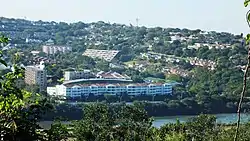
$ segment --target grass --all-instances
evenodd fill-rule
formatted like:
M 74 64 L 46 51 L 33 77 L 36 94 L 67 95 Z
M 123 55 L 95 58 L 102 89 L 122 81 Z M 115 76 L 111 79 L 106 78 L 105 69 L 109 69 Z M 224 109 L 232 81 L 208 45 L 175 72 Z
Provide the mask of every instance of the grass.
M 163 79 L 151 77 L 147 77 L 149 78 L 145 78 L 145 80 L 151 80 L 155 82 L 168 82 L 166 83 L 176 82 L 172 80 Z
M 145 80 L 149 80 L 157 82 L 160 81 L 165 81 L 165 79 L 156 78 L 152 77 L 147 77 L 149 78 L 145 78 Z
M 132 61 L 124 62 L 125 65 L 130 65 L 131 63 L 131 65 L 135 62 L 136 63 L 138 61 L 133 60 Z

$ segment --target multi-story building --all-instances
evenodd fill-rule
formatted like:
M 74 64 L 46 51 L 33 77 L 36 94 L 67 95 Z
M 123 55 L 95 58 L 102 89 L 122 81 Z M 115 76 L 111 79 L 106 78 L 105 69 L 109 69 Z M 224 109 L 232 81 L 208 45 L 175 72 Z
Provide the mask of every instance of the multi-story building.
M 69 80 L 82 79 L 86 79 L 93 78 L 94 76 L 91 72 L 90 70 L 85 70 L 81 71 L 65 71 L 64 74 L 64 79 L 65 81 Z
M 110 62 L 111 61 L 112 61 L 119 52 L 120 51 L 114 50 L 98 50 L 92 49 L 88 49 L 82 54 L 85 56 L 87 56 L 93 58 L 98 58 L 103 59 Z
M 67 46 L 63 46 L 49 45 L 45 45 L 41 48 L 43 48 L 43 52 L 47 54 L 54 54 L 59 52 L 62 53 L 71 52 L 72 51 L 72 47 Z
M 47 86 L 47 82 L 46 69 L 45 71 L 43 63 L 45 62 L 41 62 L 40 65 L 36 66 L 29 66 L 25 67 L 25 83 L 29 85 L 35 85 L 39 86 L 39 90 L 40 92 L 42 91 L 46 91 Z
M 131 96 L 148 95 L 171 95 L 172 93 L 172 85 L 168 83 L 163 84 L 159 83 L 155 84 L 141 83 L 128 84 L 124 83 L 118 83 L 114 84 L 76 84 L 62 85 L 58 85 L 54 88 L 50 88 L 46 89 L 48 90 L 47 92 L 49 95 L 66 97 L 69 98 L 78 98 L 84 96 L 88 96 L 92 94 L 96 96 L 99 95 L 109 94 L 112 95 L 119 95 L 126 94 Z

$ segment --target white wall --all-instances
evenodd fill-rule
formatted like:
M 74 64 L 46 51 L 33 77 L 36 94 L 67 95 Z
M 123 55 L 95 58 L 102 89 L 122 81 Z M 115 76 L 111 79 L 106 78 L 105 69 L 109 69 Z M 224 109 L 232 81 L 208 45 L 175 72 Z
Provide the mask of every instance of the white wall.
M 47 87 L 47 93 L 52 96 L 56 95 L 56 87 Z

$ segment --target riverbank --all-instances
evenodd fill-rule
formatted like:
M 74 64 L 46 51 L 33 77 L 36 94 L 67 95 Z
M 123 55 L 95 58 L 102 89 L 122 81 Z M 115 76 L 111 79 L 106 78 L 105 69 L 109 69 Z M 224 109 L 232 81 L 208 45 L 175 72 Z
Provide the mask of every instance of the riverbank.
M 118 108 L 122 106 L 123 105 L 128 105 L 135 104 L 143 106 L 143 107 L 147 112 L 147 114 L 151 117 L 160 117 L 171 116 L 182 115 L 180 116 L 198 115 L 202 113 L 205 114 L 210 114 L 233 113 L 237 110 L 237 106 L 225 107 L 215 107 L 208 109 L 205 107 L 201 105 L 195 106 L 189 106 L 181 105 L 177 103 L 171 102 L 165 103 L 167 102 L 141 102 L 137 101 L 137 102 L 130 103 L 132 102 L 114 103 L 108 103 L 111 107 L 116 108 L 114 107 Z M 83 118 L 83 108 L 86 104 L 87 105 L 91 103 L 84 103 L 81 102 L 73 104 L 71 103 L 67 103 L 59 104 L 55 105 L 55 109 L 52 110 L 54 111 L 48 112 L 45 116 L 44 114 L 43 120 L 47 121 L 54 120 L 54 119 L 59 117 L 66 120 L 79 120 Z
M 189 115 L 187 116 L 180 115 L 176 116 L 170 116 L 158 117 L 154 117 L 153 126 L 158 128 L 165 124 L 173 123 L 177 123 L 176 122 L 178 119 L 181 123 L 189 121 L 190 119 L 199 116 L 197 115 Z M 236 123 L 237 119 L 237 114 L 235 113 L 227 114 L 229 113 L 223 114 L 213 114 L 216 118 L 216 122 L 219 124 L 232 124 Z M 250 114 L 246 114 L 246 113 L 241 115 L 241 121 L 242 123 L 246 123 L 250 121 Z M 40 126 L 41 126 L 46 129 L 50 128 L 50 125 L 54 122 L 52 121 L 42 121 L 41 123 L 40 121 Z M 70 122 L 62 122 L 65 124 L 70 124 Z
M 177 119 L 181 122 L 181 123 L 189 121 L 190 119 L 199 116 L 197 115 L 192 115 L 186 116 L 181 115 L 177 116 L 172 116 L 158 117 L 154 117 L 154 119 L 153 126 L 158 127 L 159 127 L 165 124 L 172 123 L 176 123 Z M 214 115 L 216 118 L 216 122 L 219 124 L 232 124 L 236 123 L 237 119 L 237 114 L 235 113 L 225 113 L 223 114 L 211 114 Z M 245 114 L 241 114 L 241 123 L 246 123 L 250 121 L 250 114 L 244 113 Z

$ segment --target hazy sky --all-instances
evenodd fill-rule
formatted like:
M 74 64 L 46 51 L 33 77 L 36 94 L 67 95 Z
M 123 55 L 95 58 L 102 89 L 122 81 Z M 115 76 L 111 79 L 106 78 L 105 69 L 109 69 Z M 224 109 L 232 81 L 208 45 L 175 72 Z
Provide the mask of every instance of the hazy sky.
M 244 0 L 0 0 L 1 5 L 0 16 L 8 17 L 21 18 L 27 17 L 30 20 L 41 20 L 74 22 L 77 21 L 89 22 L 100 21 L 100 20 L 113 23 L 136 24 L 136 18 L 139 18 L 139 26 L 155 27 L 156 26 L 186 28 L 195 29 L 199 28 L 205 30 L 225 31 L 235 33 L 242 33 L 250 32 L 245 21 L 245 14 L 247 10 L 243 4 Z

